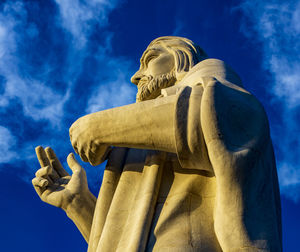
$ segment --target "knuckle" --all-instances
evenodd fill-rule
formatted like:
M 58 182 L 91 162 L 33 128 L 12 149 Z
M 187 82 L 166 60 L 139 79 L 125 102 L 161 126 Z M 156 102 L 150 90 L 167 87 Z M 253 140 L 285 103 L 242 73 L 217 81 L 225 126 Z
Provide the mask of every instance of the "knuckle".
M 34 178 L 33 178 L 31 182 L 32 182 L 33 186 L 36 186 L 38 182 L 36 177 Z
M 41 183 L 41 187 L 44 187 L 49 185 L 49 181 L 45 179 L 44 179 L 39 183 Z
M 47 174 L 51 174 L 53 169 L 52 170 L 52 166 L 46 166 L 45 169 Z
M 44 169 L 42 168 L 44 167 L 40 168 L 35 172 L 36 177 L 38 175 L 36 174 L 42 173 L 40 172 Z
M 40 177 L 36 177 L 32 180 L 32 184 L 35 186 L 42 187 L 48 186 L 49 182 L 47 179 Z

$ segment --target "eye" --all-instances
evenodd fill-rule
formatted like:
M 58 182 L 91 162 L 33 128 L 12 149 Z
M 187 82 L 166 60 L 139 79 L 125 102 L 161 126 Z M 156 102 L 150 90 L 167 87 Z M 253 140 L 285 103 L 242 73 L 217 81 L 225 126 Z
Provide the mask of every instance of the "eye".
M 154 58 L 158 57 L 158 55 L 156 55 L 152 54 L 154 55 L 149 55 L 146 59 L 145 61 L 146 65 L 147 66 L 151 60 L 155 59 Z

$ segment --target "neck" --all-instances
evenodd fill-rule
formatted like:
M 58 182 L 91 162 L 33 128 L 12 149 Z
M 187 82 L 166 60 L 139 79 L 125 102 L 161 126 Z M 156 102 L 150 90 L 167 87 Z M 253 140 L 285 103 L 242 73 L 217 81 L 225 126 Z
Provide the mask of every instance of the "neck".
M 178 84 L 186 75 L 188 72 L 179 72 L 181 73 L 176 73 L 176 81 L 174 85 Z

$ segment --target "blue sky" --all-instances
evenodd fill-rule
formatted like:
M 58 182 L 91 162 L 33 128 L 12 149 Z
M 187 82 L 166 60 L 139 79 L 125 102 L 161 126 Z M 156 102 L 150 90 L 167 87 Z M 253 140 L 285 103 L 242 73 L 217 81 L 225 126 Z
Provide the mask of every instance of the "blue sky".
M 159 36 L 170 35 L 184 36 L 192 40 L 203 48 L 209 56 L 223 60 L 233 67 L 243 80 L 244 86 L 262 102 L 268 114 L 276 157 L 282 197 L 284 251 L 293 251 L 298 248 L 297 235 L 300 225 L 300 143 L 299 139 L 300 109 L 300 0 L 234 0 L 220 1 L 188 0 L 184 1 L 172 0 L 49 0 L 45 1 L 31 0 L 8 1 L 2 0 L 0 6 L 0 147 L 0 185 L 1 251 L 30 251 L 34 252 L 61 251 L 84 251 L 88 247 L 73 224 L 62 211 L 41 202 L 31 186 L 31 180 L 39 166 L 33 148 L 38 145 L 52 146 L 66 167 L 65 159 L 68 153 L 72 151 L 68 135 L 68 128 L 80 116 L 93 112 L 134 102 L 136 87 L 130 83 L 130 76 L 138 69 L 140 56 L 150 41 Z M 103 166 L 93 167 L 83 163 L 87 171 L 91 190 L 96 194 L 100 185 Z

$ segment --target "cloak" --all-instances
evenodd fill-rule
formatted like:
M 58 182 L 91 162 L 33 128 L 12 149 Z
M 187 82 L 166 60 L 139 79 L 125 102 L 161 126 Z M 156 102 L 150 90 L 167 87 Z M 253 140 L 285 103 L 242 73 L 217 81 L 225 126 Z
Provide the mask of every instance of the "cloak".
M 267 117 L 262 106 L 255 97 L 243 88 L 240 79 L 235 72 L 222 61 L 214 59 L 207 59 L 195 65 L 185 77 L 175 86 L 162 90 L 161 100 L 174 95 L 173 106 L 161 106 L 161 110 L 174 115 L 173 131 L 176 144 L 176 153 L 115 147 L 109 156 L 97 202 L 89 242 L 88 252 L 124 251 L 282 251 L 281 238 L 281 212 L 278 182 L 275 162 Z

